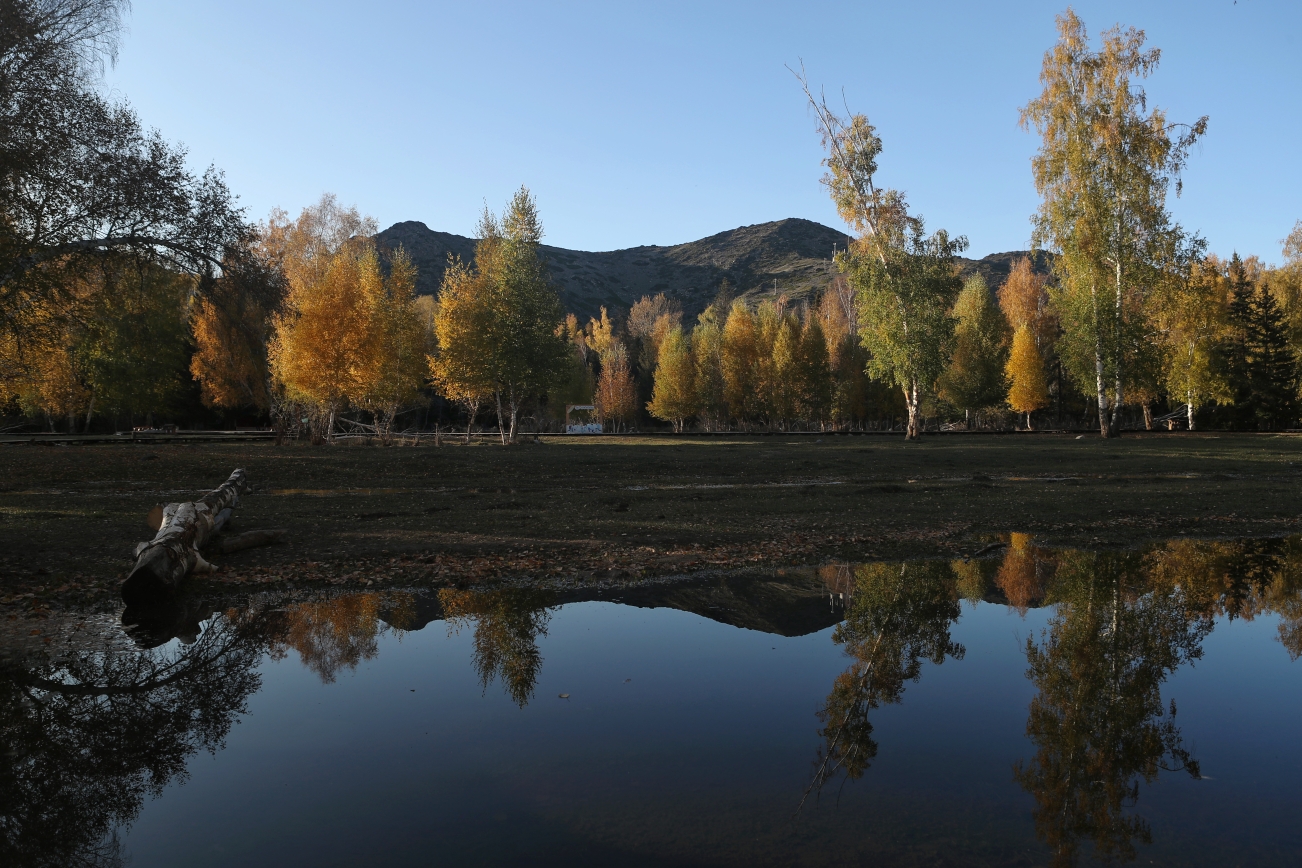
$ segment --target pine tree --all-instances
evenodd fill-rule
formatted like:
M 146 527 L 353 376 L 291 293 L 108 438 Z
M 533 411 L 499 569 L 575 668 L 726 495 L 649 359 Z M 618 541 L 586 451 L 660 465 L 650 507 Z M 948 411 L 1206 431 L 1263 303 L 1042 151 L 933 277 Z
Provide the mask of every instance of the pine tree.
M 1287 337 L 1287 324 L 1267 284 L 1253 282 L 1244 261 L 1235 253 L 1228 267 L 1230 290 L 1229 317 L 1231 328 L 1225 351 L 1238 424 L 1263 429 L 1286 428 L 1297 420 L 1298 386 L 1297 362 Z
M 1016 412 L 1025 413 L 1027 428 L 1031 427 L 1031 412 L 1048 404 L 1048 394 L 1043 361 L 1037 348 L 1029 325 L 1024 324 L 1014 334 L 1005 374 L 1010 384 L 1006 402 Z
M 539 249 L 543 231 L 534 198 L 527 188 L 522 187 L 507 205 L 500 224 L 498 241 L 484 250 L 490 262 L 480 264 L 477 248 L 476 267 L 490 277 L 492 308 L 488 344 L 492 351 L 499 430 L 504 440 L 515 441 L 520 410 L 526 401 L 544 394 L 563 374 L 569 357 L 567 343 L 557 327 L 563 320 L 561 302 Z M 490 213 L 482 221 L 492 233 L 495 220 Z
M 1250 378 L 1253 397 L 1253 408 L 1258 428 L 1269 430 L 1286 428 L 1296 423 L 1298 416 L 1298 384 L 1297 361 L 1287 339 L 1287 324 L 1267 283 L 1262 283 L 1254 294 L 1250 311 L 1251 336 L 1250 351 Z
M 680 327 L 674 326 L 667 334 L 661 344 L 654 376 L 653 399 L 647 406 L 648 412 L 656 418 L 672 422 L 676 433 L 681 433 L 686 420 L 696 412 L 695 387 L 695 365 L 692 358 L 689 344 Z

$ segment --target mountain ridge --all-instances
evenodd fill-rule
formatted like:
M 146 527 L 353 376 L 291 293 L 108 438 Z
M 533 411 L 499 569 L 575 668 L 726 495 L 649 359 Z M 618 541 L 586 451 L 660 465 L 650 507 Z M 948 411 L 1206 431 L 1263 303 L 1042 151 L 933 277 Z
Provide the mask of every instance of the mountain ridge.
M 795 302 L 816 294 L 838 275 L 832 260 L 833 250 L 844 249 L 851 239 L 843 232 L 799 217 L 733 228 L 695 241 L 670 246 L 647 245 L 611 251 L 591 252 L 541 245 L 566 310 L 582 317 L 597 316 L 600 307 L 627 310 L 640 297 L 661 292 L 678 301 L 687 316 L 694 317 L 716 297 L 722 280 L 727 279 L 735 296 L 753 300 L 783 294 Z M 436 296 L 450 255 L 468 262 L 473 259 L 475 239 L 435 230 L 418 221 L 400 221 L 374 236 L 383 248 L 403 247 L 418 269 L 417 293 Z M 1018 257 L 1030 254 L 1026 250 L 991 254 L 979 260 L 960 258 L 963 276 L 980 273 L 994 290 L 1002 282 Z M 1047 259 L 1042 253 L 1035 261 L 1036 271 L 1047 272 Z

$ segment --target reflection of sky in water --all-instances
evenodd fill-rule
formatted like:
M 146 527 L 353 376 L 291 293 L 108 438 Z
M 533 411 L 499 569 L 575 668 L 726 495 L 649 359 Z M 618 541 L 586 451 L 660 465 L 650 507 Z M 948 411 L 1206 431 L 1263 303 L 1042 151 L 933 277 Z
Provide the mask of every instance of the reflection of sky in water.
M 407 634 L 381 634 L 378 655 L 326 685 L 294 655 L 263 665 L 263 686 L 216 756 L 200 753 L 190 761 L 191 780 L 147 804 L 124 840 L 133 865 L 580 864 L 935 864 L 1043 864 L 1048 856 L 1030 820 L 1035 801 L 1013 780 L 1013 765 L 1034 753 L 1024 734 L 1034 686 L 1026 677 L 1025 643 L 1048 623 L 1052 611 L 1032 608 L 1023 618 L 1002 605 L 964 605 L 950 636 L 966 647 L 965 659 L 923 664 L 921 681 L 906 684 L 902 704 L 881 706 L 871 716 L 879 753 L 860 781 L 830 785 L 795 818 L 792 812 L 809 780 L 819 742 L 816 714 L 848 661 L 827 630 L 794 639 L 739 629 L 681 611 L 585 602 L 556 609 L 539 644 L 543 661 L 532 700 L 520 709 L 496 682 L 483 689 L 472 665 L 472 630 L 449 635 L 442 621 Z M 1154 844 L 1140 848 L 1140 859 L 1218 865 L 1251 852 L 1253 864 L 1291 864 L 1302 843 L 1294 822 L 1302 753 L 1295 736 L 1302 721 L 1302 672 L 1277 641 L 1275 615 L 1249 622 L 1220 620 L 1204 642 L 1205 658 L 1178 671 L 1162 689 L 1163 701 L 1177 700 L 1179 725 L 1209 781 L 1168 774 L 1142 789 L 1135 811 L 1151 822 Z

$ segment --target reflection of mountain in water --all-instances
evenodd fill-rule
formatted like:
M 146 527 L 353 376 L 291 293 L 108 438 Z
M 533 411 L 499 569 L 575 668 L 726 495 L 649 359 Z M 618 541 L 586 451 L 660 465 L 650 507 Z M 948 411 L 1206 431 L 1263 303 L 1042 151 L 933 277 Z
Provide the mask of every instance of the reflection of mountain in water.
M 643 608 L 668 608 L 692 613 L 717 622 L 741 628 L 787 637 L 803 636 L 821 631 L 838 623 L 843 613 L 834 590 L 816 570 L 783 570 L 776 574 L 734 575 L 703 580 L 667 583 L 620 589 L 585 589 L 553 593 L 550 605 L 563 605 L 581 602 L 607 602 Z M 438 593 L 413 592 L 411 600 L 400 606 L 381 610 L 380 617 L 390 626 L 407 631 L 420 630 L 432 622 L 445 620 L 446 614 Z

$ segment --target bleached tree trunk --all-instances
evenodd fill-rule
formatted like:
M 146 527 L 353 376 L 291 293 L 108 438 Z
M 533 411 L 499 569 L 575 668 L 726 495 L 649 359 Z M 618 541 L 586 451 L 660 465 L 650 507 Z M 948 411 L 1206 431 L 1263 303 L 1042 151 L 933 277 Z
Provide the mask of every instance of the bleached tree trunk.
M 1098 312 L 1097 286 L 1091 283 L 1091 297 L 1093 310 L 1095 345 L 1096 383 L 1098 415 L 1101 436 L 1106 438 L 1112 436 L 1112 427 L 1106 386 L 1104 380 L 1103 337 Z
M 506 428 L 503 415 L 502 400 L 501 391 L 495 392 L 496 402 L 497 418 L 499 426 L 499 432 L 502 445 L 505 445 L 507 441 L 506 436 Z
M 1195 409 L 1193 403 L 1194 393 L 1190 390 L 1187 396 L 1187 423 L 1189 431 L 1195 431 Z
M 911 440 L 918 439 L 921 433 L 920 428 L 920 402 L 919 387 L 916 379 L 912 379 L 909 387 L 904 389 L 908 415 L 906 434 L 906 439 Z
M 1114 329 L 1114 355 L 1115 377 L 1111 424 L 1108 436 L 1113 437 L 1120 436 L 1120 412 L 1124 401 L 1123 386 L 1123 369 L 1122 320 L 1123 312 L 1122 308 L 1123 292 L 1122 270 L 1119 256 L 1115 268 L 1115 305 L 1113 325 Z
M 154 540 L 137 546 L 135 565 L 122 586 L 121 593 L 123 600 L 130 605 L 144 604 L 173 593 L 191 572 L 211 572 L 215 569 L 203 559 L 200 551 L 222 527 L 239 501 L 239 496 L 247 485 L 244 469 L 236 469 L 223 484 L 197 501 L 168 504 L 163 508 L 161 522 Z
M 1147 431 L 1153 430 L 1153 420 L 1151 406 L 1147 401 L 1142 404 L 1145 427 Z
M 516 441 L 519 405 L 517 400 L 514 385 L 510 389 L 508 396 L 510 416 L 509 443 L 515 444 Z

